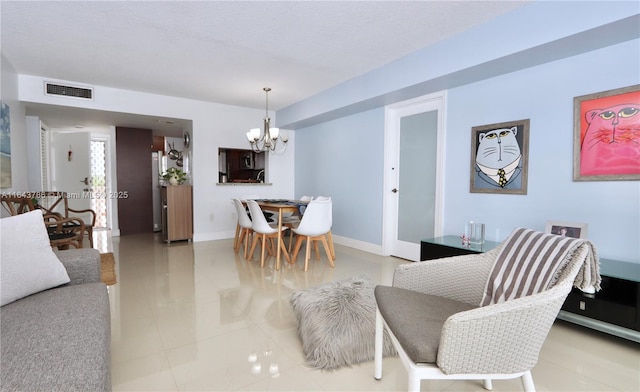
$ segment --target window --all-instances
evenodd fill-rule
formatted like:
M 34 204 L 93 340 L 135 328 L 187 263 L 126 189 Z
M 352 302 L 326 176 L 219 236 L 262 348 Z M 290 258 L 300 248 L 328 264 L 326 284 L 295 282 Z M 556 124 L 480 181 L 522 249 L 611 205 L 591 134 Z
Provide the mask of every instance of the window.
M 266 166 L 266 154 L 260 154 L 256 153 L 251 150 L 224 148 L 219 148 L 219 183 L 229 182 L 240 183 L 256 183 L 265 182 L 266 176 L 265 170 Z

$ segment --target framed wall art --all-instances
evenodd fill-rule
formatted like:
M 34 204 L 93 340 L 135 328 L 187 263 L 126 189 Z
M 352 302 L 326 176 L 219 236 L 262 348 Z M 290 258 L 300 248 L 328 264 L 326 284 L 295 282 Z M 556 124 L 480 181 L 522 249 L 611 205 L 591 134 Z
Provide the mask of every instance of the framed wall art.
M 10 107 L 4 102 L 0 101 L 0 181 L 0 188 L 6 189 L 12 187 L 12 168 L 11 163 L 12 159 L 11 152 L 11 137 L 10 114 Z
M 546 226 L 545 232 L 548 233 L 567 237 L 578 238 L 587 238 L 587 234 L 588 224 L 586 223 L 573 222 L 553 221 L 547 221 Z
M 471 142 L 471 166 L 470 193 L 522 194 L 527 194 L 528 151 L 530 119 L 521 120 L 473 127 Z
M 574 136 L 573 177 L 574 181 L 638 180 L 640 180 L 640 85 L 627 87 L 580 96 L 574 98 Z

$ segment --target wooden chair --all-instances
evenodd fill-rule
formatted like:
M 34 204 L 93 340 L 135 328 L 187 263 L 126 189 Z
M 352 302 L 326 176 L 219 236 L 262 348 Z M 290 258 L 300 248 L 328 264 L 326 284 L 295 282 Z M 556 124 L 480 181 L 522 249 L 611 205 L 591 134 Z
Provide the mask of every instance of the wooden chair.
M 0 202 L 3 208 L 12 216 L 35 210 L 37 204 L 34 198 L 32 198 L 30 193 L 24 191 L 24 195 L 8 194 L 2 194 L 1 197 Z
M 42 192 L 43 197 L 49 199 L 54 199 L 53 203 L 48 206 L 40 205 L 38 207 L 44 210 L 46 215 L 51 214 L 58 214 L 62 218 L 69 220 L 66 224 L 71 225 L 75 225 L 78 220 L 82 221 L 84 229 L 83 235 L 86 234 L 91 248 L 93 247 L 93 228 L 95 225 L 96 217 L 96 213 L 91 209 L 76 210 L 76 209 L 69 208 L 68 197 L 68 193 L 59 191 L 49 191 L 45 192 Z M 58 212 L 61 208 L 63 212 Z
M 82 220 L 78 218 L 63 218 L 57 214 L 47 214 L 43 215 L 52 248 L 53 246 L 61 250 L 69 249 L 69 245 L 75 248 L 82 248 L 85 230 L 85 226 Z

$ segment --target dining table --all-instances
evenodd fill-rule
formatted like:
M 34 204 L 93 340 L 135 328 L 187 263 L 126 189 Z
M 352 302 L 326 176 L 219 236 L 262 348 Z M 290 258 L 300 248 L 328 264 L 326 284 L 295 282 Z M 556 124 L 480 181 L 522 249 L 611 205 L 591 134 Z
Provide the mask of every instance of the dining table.
M 309 202 L 308 201 L 284 199 L 254 199 L 263 211 L 275 212 L 278 216 L 278 240 L 276 258 L 276 270 L 280 270 L 281 250 L 281 245 L 284 240 L 282 233 L 283 213 L 290 212 L 302 216 L 304 208 Z M 290 260 L 290 263 L 295 263 L 295 260 Z

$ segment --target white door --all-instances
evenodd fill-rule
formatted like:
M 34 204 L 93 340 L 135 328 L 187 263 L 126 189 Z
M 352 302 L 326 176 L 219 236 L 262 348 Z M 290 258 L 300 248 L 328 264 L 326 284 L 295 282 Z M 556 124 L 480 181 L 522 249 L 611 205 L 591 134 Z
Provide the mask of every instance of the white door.
M 78 210 L 91 208 L 91 198 L 92 194 L 91 183 L 90 142 L 90 132 L 66 132 L 58 131 L 53 133 L 53 138 L 52 161 L 53 165 L 52 176 L 52 182 L 53 190 L 67 192 L 69 195 L 69 207 Z M 89 216 L 81 218 L 87 222 Z
M 388 106 L 385 112 L 385 133 L 384 226 L 383 253 L 414 261 L 420 261 L 420 240 L 441 236 L 442 222 L 443 163 L 444 139 L 444 123 L 445 93 L 438 93 Z

